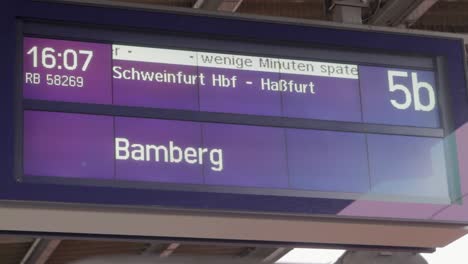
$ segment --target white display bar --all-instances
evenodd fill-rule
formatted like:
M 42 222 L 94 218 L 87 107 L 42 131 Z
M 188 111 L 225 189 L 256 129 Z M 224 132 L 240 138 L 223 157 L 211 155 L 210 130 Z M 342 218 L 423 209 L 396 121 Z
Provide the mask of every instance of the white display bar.
M 169 49 L 153 48 L 118 45 L 113 45 L 113 60 L 119 60 L 167 64 L 189 66 L 207 67 L 224 69 L 245 70 L 251 71 L 306 75 L 313 76 L 320 76 L 337 78 L 358 79 L 358 66 L 351 64 L 343 64 L 301 60 L 283 59 L 268 57 L 249 56 L 219 53 L 203 52 Z

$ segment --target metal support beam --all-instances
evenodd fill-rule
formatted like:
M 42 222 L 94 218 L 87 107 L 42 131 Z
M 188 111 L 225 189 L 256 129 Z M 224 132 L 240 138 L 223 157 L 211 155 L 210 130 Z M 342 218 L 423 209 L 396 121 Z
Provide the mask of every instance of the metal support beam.
M 42 239 L 38 238 L 33 241 L 33 242 L 26 253 L 23 257 L 20 263 L 21 264 L 25 264 L 29 259 L 33 253 L 35 251 L 41 240 Z
M 262 260 L 262 263 L 273 263 L 275 262 L 292 250 L 292 248 L 285 248 L 282 247 L 278 248 L 272 252 Z
M 160 251 L 164 250 L 164 244 L 163 244 L 156 242 L 152 242 L 154 243 L 150 243 L 148 246 L 141 254 L 146 256 L 156 254 L 156 252 L 162 252 Z
M 389 0 L 385 2 L 382 8 L 377 11 L 369 20 L 369 24 L 375 25 L 386 26 L 408 26 L 413 24 L 436 3 L 440 0 L 415 0 L 411 1 L 405 0 Z
M 216 11 L 224 0 L 197 0 L 194 5 L 193 8 L 206 9 L 204 10 Z
M 219 5 L 218 11 L 231 12 L 233 13 L 237 11 L 241 4 L 242 4 L 243 0 L 224 0 L 220 6 Z
M 20 263 L 24 264 L 45 264 L 50 257 L 58 246 L 60 244 L 61 240 L 55 239 L 41 239 L 32 249 L 32 253 L 27 254 L 30 255 Z
M 423 16 L 433 5 L 439 1 L 440 0 L 425 0 L 418 6 L 405 18 L 403 22 L 406 26 L 410 26 L 417 22 L 417 20 Z
M 34 242 L 35 238 L 16 236 L 0 236 L 0 244 L 4 244 L 21 243 L 30 243 Z
M 287 248 L 279 247 L 281 248 L 261 247 L 247 247 L 243 252 L 239 254 L 239 257 L 248 259 L 250 264 L 250 262 L 254 263 L 259 263 L 270 264 L 275 262 L 289 252 L 293 248 Z
M 330 5 L 329 10 L 332 14 L 333 21 L 350 24 L 362 24 L 362 9 L 368 7 L 368 1 L 364 0 L 333 0 Z
M 239 7 L 242 3 L 243 0 L 197 0 L 195 4 L 194 3 L 193 8 L 197 8 L 206 10 L 215 11 L 232 12 L 236 12 Z
M 178 243 L 173 243 L 169 244 L 167 248 L 163 251 L 160 253 L 160 257 L 163 258 L 168 257 L 174 253 L 174 251 L 181 245 Z

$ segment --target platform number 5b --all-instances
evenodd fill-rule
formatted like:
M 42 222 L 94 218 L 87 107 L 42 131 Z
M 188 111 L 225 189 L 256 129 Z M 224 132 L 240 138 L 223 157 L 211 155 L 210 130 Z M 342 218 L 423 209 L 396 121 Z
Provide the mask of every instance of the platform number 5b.
M 405 110 L 412 107 L 417 111 L 429 112 L 435 109 L 436 103 L 435 92 L 433 86 L 427 82 L 423 82 L 418 80 L 418 74 L 414 72 L 409 73 L 405 71 L 398 71 L 388 70 L 388 79 L 389 91 L 392 93 L 402 93 L 405 97 L 401 100 L 391 99 L 390 102 L 392 106 L 399 110 Z M 411 75 L 411 87 L 406 87 L 405 85 L 397 83 L 398 78 L 409 78 L 409 75 Z M 420 96 L 427 93 L 427 100 L 422 101 Z

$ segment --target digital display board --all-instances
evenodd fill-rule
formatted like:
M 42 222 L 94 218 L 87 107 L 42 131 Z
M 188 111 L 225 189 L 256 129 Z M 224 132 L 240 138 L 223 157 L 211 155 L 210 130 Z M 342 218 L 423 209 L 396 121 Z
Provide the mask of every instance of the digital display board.
M 300 197 L 315 197 L 347 201 L 393 201 L 434 205 L 447 205 L 453 202 L 450 165 L 454 156 L 449 157 L 441 104 L 437 67 L 415 67 L 318 60 L 267 55 L 232 53 L 209 50 L 132 46 L 106 42 L 89 42 L 24 36 L 22 51 L 22 94 L 25 105 L 22 110 L 21 180 L 36 182 L 64 181 L 74 185 L 84 181 L 113 186 L 131 186 L 136 182 L 140 188 L 171 188 L 189 191 Z M 329 209 L 336 215 L 354 215 L 355 211 L 344 206 L 338 209 Z M 326 128 L 314 125 L 316 121 L 329 122 Z M 184 118 L 174 118 L 173 114 L 181 110 Z M 223 114 L 217 120 L 210 120 L 211 114 Z
M 387 135 L 369 135 L 341 132 L 190 122 L 180 121 L 33 111 L 26 111 L 24 118 L 24 173 L 28 176 L 51 176 L 71 178 L 101 179 L 223 186 L 272 188 L 288 190 L 326 191 L 352 193 L 366 193 L 435 198 L 443 200 L 448 198 L 448 186 L 445 178 L 446 172 L 443 139 Z M 402 159 L 394 160 L 398 155 Z
M 396 125 L 437 128 L 441 127 L 437 98 L 437 88 L 434 71 L 403 69 L 278 58 L 154 48 L 32 38 L 24 38 L 24 97 L 30 99 L 156 108 L 271 116 Z

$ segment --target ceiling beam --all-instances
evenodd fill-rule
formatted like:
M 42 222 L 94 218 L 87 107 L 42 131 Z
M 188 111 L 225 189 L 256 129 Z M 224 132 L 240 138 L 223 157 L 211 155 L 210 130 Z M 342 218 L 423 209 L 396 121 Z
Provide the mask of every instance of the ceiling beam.
M 221 4 L 224 0 L 197 0 L 193 6 L 193 8 L 209 10 L 213 11 L 217 11 L 217 10 Z
M 241 4 L 242 4 L 243 0 L 224 0 L 222 4 L 219 6 L 218 11 L 231 12 L 233 13 L 237 11 Z
M 262 259 L 262 263 L 274 263 L 282 257 L 292 250 L 292 248 L 288 248 L 280 247 L 271 252 L 271 253 L 264 258 Z
M 403 24 L 407 26 L 410 26 L 417 22 L 431 7 L 439 1 L 440 0 L 425 0 L 418 6 L 404 19 Z
M 376 13 L 371 16 L 369 20 L 368 24 L 383 26 L 391 26 L 395 27 L 398 26 L 402 27 L 405 26 L 409 26 L 413 24 L 429 10 L 433 5 L 440 0 L 415 0 L 411 1 L 405 0 L 387 0 L 381 8 L 377 8 Z
M 21 243 L 30 243 L 34 242 L 35 238 L 16 236 L 0 236 L 0 244 L 4 244 Z
M 153 242 L 148 245 L 148 247 L 140 254 L 145 255 L 152 255 L 157 253 L 155 252 L 159 252 L 163 250 L 165 245 L 157 242 Z
M 240 5 L 242 4 L 243 0 L 197 0 L 193 6 L 193 8 L 202 9 L 212 11 L 213 11 L 236 12 Z
M 165 250 L 160 253 L 160 257 L 163 258 L 164 258 L 168 257 L 174 253 L 174 251 L 181 245 L 178 243 L 170 243 Z
M 62 241 L 58 239 L 40 239 L 36 246 L 29 248 L 31 249 L 32 248 L 31 252 L 27 258 L 28 259 L 23 259 L 22 264 L 45 264 L 52 255 L 60 243 Z
M 288 253 L 292 248 L 277 247 L 271 248 L 273 247 L 247 247 L 240 255 L 239 253 L 239 257 L 246 258 L 249 260 L 256 260 L 254 261 L 249 261 L 249 263 L 254 263 L 259 263 L 270 264 L 275 262 L 282 257 Z
M 20 264 L 25 264 L 29 259 L 33 253 L 35 251 L 41 240 L 40 238 L 35 238 L 28 250 L 20 262 Z

